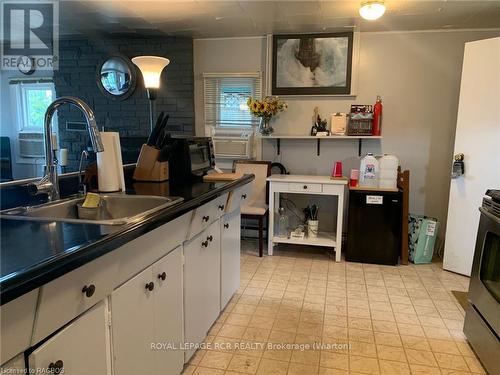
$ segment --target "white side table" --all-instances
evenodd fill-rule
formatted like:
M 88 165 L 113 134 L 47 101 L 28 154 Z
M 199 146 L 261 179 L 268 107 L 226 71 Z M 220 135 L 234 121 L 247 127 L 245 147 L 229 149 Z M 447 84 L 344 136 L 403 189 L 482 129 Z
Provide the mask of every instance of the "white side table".
M 347 180 L 341 179 L 332 179 L 328 176 L 300 175 L 280 175 L 276 174 L 266 178 L 269 183 L 269 214 L 268 237 L 268 255 L 273 255 L 273 244 L 282 243 L 299 244 L 317 246 L 331 247 L 335 248 L 335 260 L 340 263 L 341 257 L 342 229 L 343 225 L 343 218 L 344 198 Z M 337 226 L 330 231 L 319 231 L 317 238 L 291 239 L 293 238 L 281 238 L 274 235 L 274 215 L 279 207 L 279 193 L 288 193 L 329 195 L 338 197 L 337 218 Z

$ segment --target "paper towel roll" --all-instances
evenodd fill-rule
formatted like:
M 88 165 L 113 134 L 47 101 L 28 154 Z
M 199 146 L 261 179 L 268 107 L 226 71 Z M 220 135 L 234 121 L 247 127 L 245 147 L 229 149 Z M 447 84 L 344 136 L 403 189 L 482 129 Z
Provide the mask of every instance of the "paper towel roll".
M 100 133 L 104 151 L 97 154 L 98 180 L 98 187 L 100 192 L 109 192 L 124 191 L 125 189 L 121 151 L 119 136 L 118 132 L 102 132 Z
M 68 149 L 64 148 L 59 150 L 59 164 L 62 168 L 63 167 L 67 166 L 68 162 Z

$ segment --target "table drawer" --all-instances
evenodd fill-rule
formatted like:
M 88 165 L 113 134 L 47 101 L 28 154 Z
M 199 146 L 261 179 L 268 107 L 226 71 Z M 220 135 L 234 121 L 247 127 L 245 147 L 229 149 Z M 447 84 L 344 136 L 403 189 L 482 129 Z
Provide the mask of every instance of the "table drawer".
M 226 204 L 227 204 L 228 192 L 203 205 L 195 209 L 188 233 L 187 240 L 191 239 L 193 237 L 204 230 L 206 228 L 215 220 L 219 218 L 225 212 Z
M 103 256 L 46 284 L 40 288 L 40 294 L 32 341 L 32 346 L 46 337 L 103 299 L 112 292 L 115 278 L 118 273 L 118 262 L 113 262 L 111 257 Z
M 317 193 L 321 193 L 322 191 L 322 184 L 312 183 L 289 183 L 289 191 L 306 192 Z
M 323 193 L 325 193 L 329 195 L 339 195 L 343 194 L 346 188 L 346 185 L 344 184 L 330 184 L 326 185 L 326 183 L 323 187 Z

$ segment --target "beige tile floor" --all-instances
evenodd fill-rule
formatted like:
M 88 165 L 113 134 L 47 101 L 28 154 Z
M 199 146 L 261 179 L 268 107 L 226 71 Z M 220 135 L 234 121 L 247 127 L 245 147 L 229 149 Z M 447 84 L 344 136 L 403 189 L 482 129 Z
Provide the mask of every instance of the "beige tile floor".
M 278 247 L 273 257 L 258 258 L 254 241 L 243 241 L 242 246 L 241 273 L 241 287 L 210 331 L 206 341 L 210 346 L 197 352 L 185 369 L 184 374 L 206 375 L 239 374 L 299 375 L 310 374 L 332 375 L 343 374 L 481 374 L 485 373 L 461 332 L 465 313 L 450 291 L 468 289 L 468 278 L 444 271 L 440 264 L 400 266 L 396 267 L 345 262 L 335 263 L 324 251 L 309 247 Z

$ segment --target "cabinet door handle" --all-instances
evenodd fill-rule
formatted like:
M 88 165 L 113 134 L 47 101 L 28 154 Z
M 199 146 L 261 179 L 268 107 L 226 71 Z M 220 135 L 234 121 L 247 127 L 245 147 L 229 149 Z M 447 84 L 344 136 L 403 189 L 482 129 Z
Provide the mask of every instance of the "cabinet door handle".
M 152 282 L 150 282 L 145 285 L 145 289 L 147 289 L 149 291 L 153 291 L 154 287 L 154 283 Z
M 309 186 L 305 185 L 304 184 L 303 189 L 307 189 L 308 187 Z
M 55 363 L 53 362 L 50 363 L 48 367 L 49 373 L 52 374 L 62 374 L 64 370 L 64 367 L 63 369 L 64 364 L 62 360 L 57 360 Z
M 247 194 L 242 194 L 241 197 L 242 199 L 246 199 L 247 198 Z
M 219 210 L 223 211 L 225 206 L 222 204 L 218 206 Z
M 207 235 L 207 240 L 211 242 L 213 241 L 213 237 L 214 236 L 210 235 L 208 237 Z
M 166 279 L 166 272 L 161 272 L 163 273 L 158 274 L 158 278 L 162 280 L 163 281 L 167 280 Z
M 224 226 L 224 228 L 227 228 L 225 229 L 229 228 L 229 223 L 225 223 Z
M 90 298 L 91 297 L 92 297 L 95 291 L 95 285 L 91 284 L 89 285 L 85 285 L 82 289 L 82 293 L 84 293 L 86 297 Z
M 207 215 L 208 216 L 203 216 L 202 220 L 203 218 L 203 221 L 208 222 L 209 220 L 209 216 Z
M 204 241 L 202 243 L 202 247 L 208 247 L 208 240 Z

